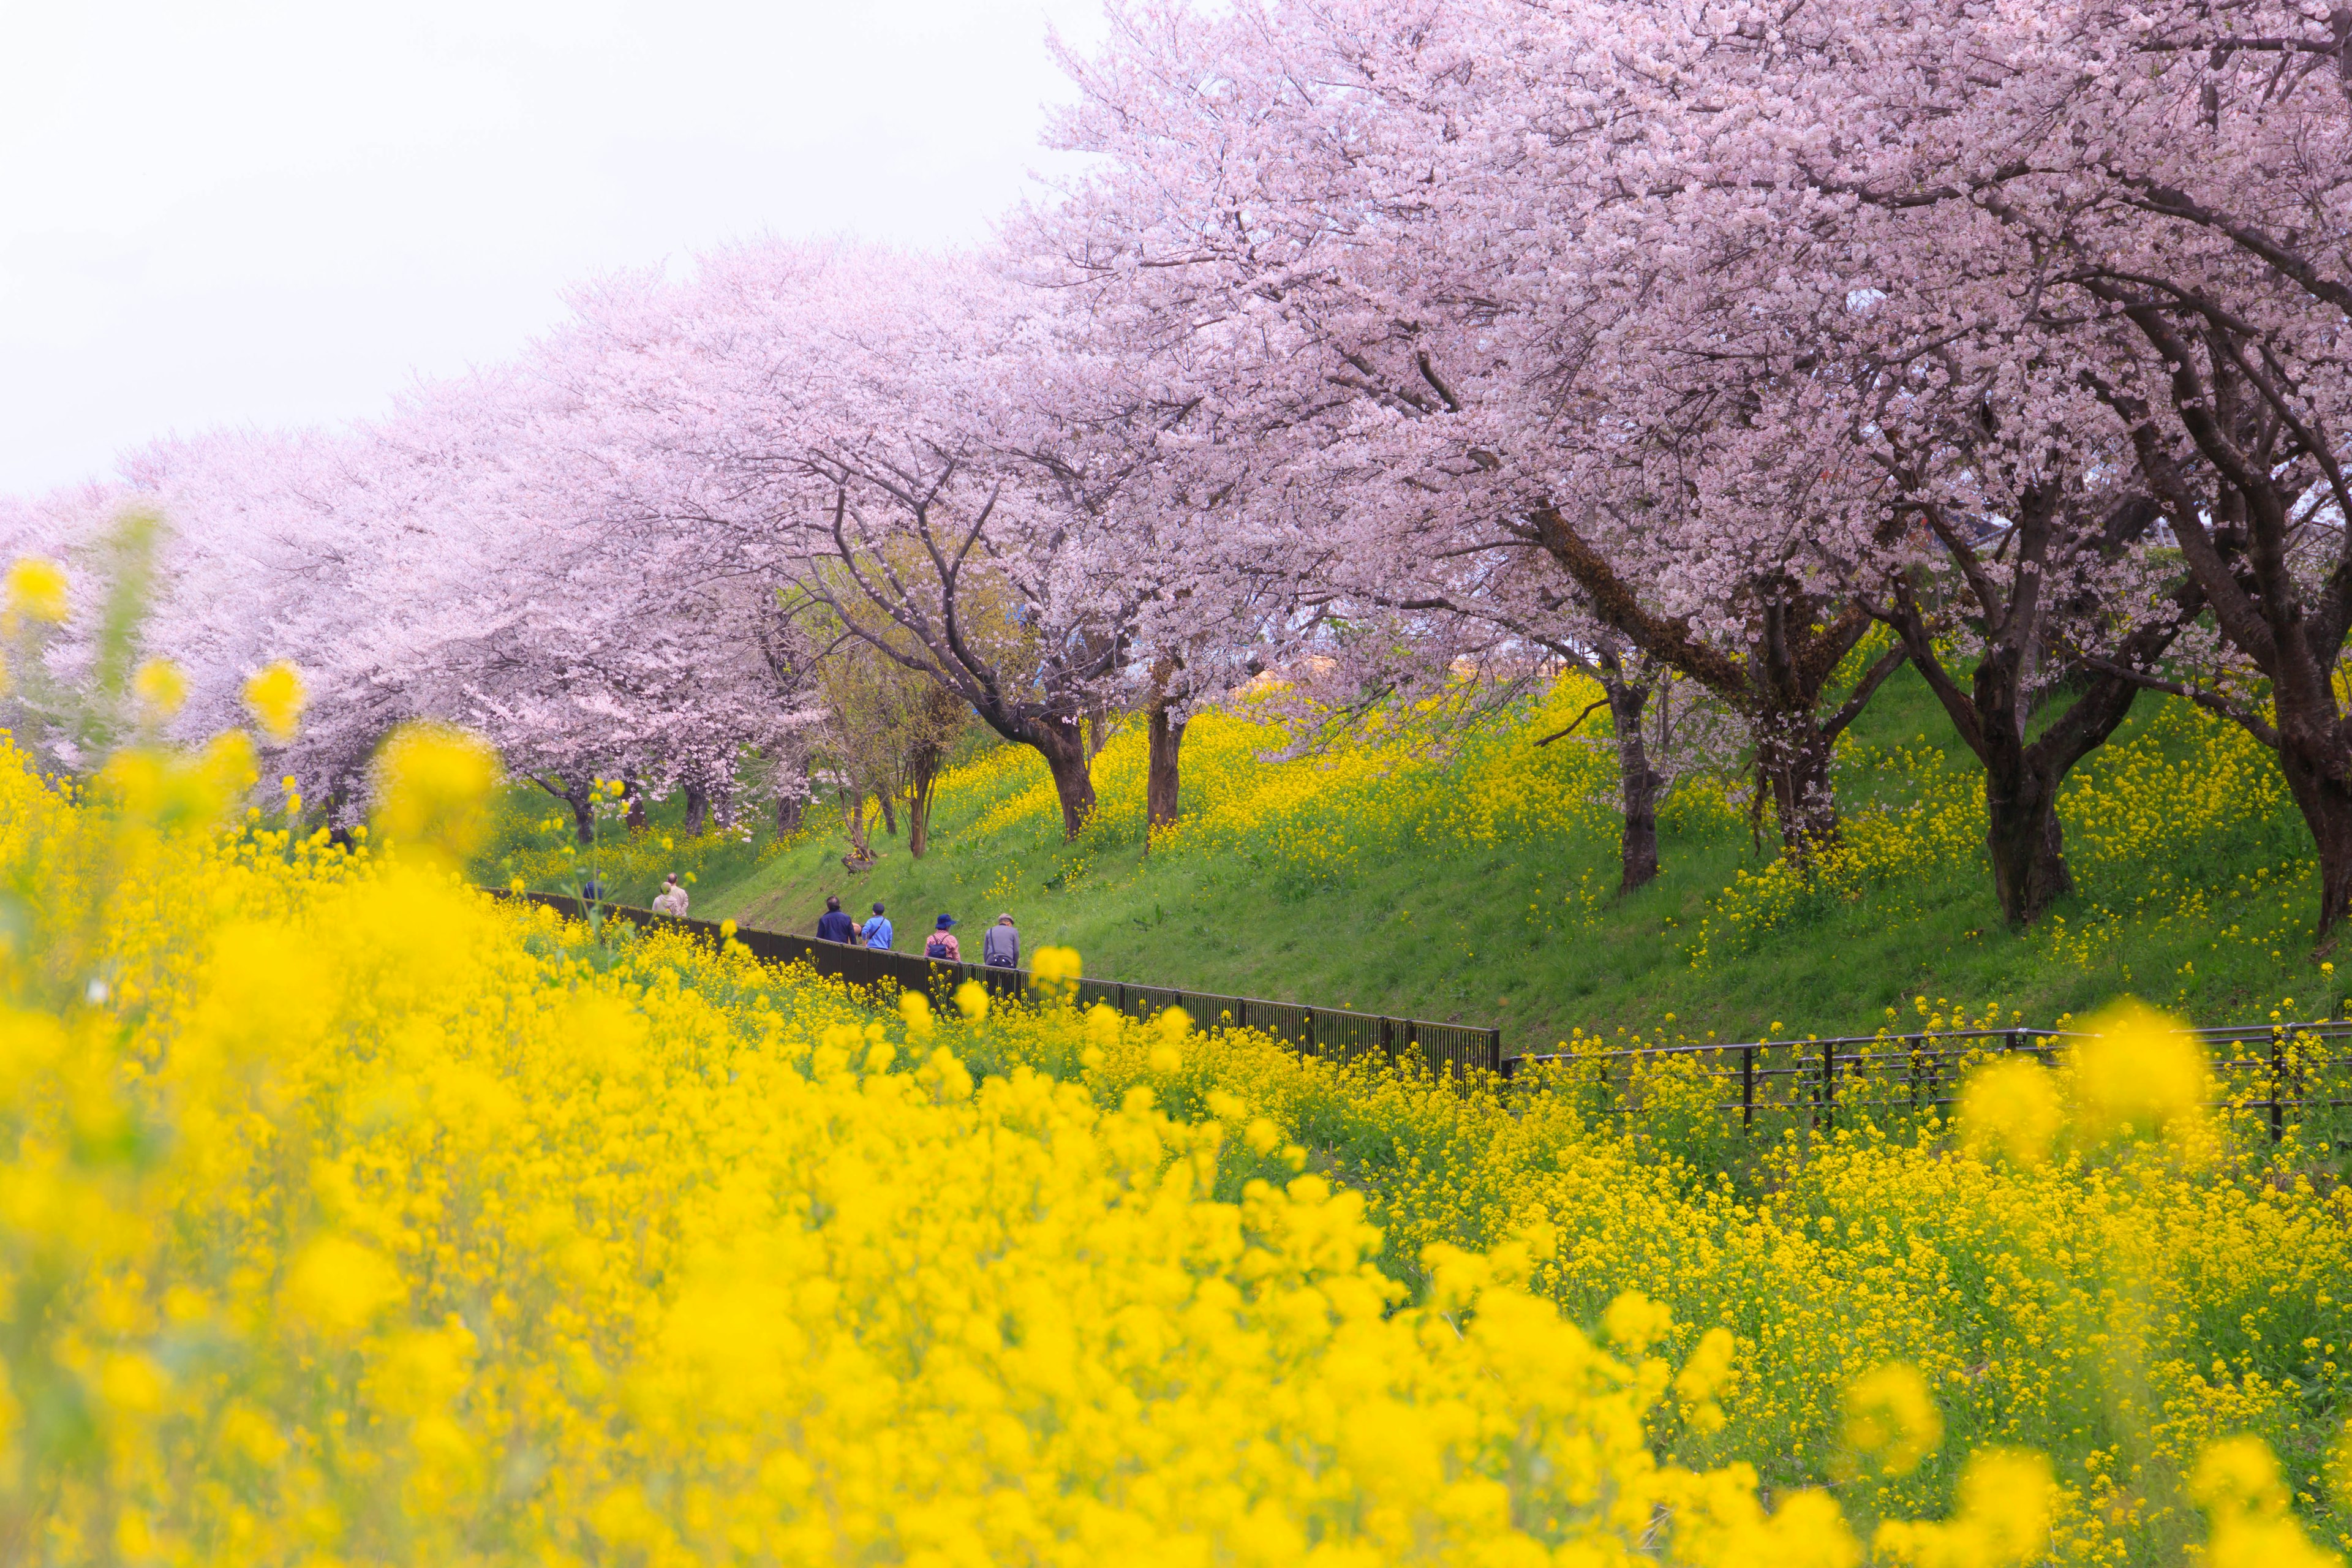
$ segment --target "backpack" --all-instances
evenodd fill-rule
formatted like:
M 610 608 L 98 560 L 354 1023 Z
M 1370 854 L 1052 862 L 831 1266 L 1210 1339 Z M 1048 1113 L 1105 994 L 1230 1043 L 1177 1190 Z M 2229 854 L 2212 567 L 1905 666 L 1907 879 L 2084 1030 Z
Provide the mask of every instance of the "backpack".
M 926 956 L 930 959 L 945 961 L 951 960 L 952 954 L 944 935 L 935 934 L 928 941 L 926 948 Z

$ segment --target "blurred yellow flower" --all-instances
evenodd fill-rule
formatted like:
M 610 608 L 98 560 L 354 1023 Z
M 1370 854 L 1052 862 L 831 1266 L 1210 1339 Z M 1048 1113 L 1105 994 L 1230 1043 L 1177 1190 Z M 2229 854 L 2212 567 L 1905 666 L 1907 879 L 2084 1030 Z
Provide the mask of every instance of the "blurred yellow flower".
M 2210 1093 L 2205 1053 L 2174 1021 L 2135 1002 L 2125 1002 L 2103 1013 L 2086 1026 L 2091 1036 L 2072 1052 L 2071 1070 L 2079 1116 L 2086 1131 L 2096 1137 L 2125 1129 L 2149 1131 L 2192 1118 Z
M 908 990 L 899 994 L 898 1010 L 911 1035 L 918 1038 L 928 1039 L 935 1029 L 932 1007 L 928 997 L 919 991 Z
M 61 565 L 47 557 L 28 555 L 17 558 L 8 569 L 5 579 L 5 609 L 9 617 L 50 624 L 63 623 L 69 614 L 68 576 Z
M 2268 1446 L 2260 1437 L 2242 1436 L 2214 1444 L 2201 1455 L 2189 1488 L 2193 1500 L 2210 1511 L 2261 1514 L 2284 1511 L 2289 1500 L 2277 1461 Z
M 132 689 L 150 721 L 160 722 L 173 717 L 184 703 L 188 693 L 188 682 L 183 670 L 170 659 L 150 658 L 141 663 L 133 676 Z
M 1906 1475 L 1940 1447 L 1943 1435 L 1942 1415 L 1922 1375 L 1908 1363 L 1895 1362 L 1884 1364 L 1855 1381 L 1847 1390 L 1845 1436 L 1848 1445 L 1888 1475 Z
M 247 680 L 243 689 L 243 701 L 268 740 L 280 745 L 294 739 L 308 700 L 307 689 L 297 668 L 287 660 L 273 663 Z
M 1603 1312 L 1602 1328 L 1608 1339 L 1630 1355 L 1640 1355 L 1670 1332 L 1674 1324 L 1671 1310 L 1636 1289 L 1619 1294 Z
M 396 1268 L 378 1251 L 339 1235 L 328 1235 L 311 1243 L 299 1257 L 288 1275 L 283 1297 L 289 1313 L 332 1338 L 348 1339 L 367 1327 L 375 1317 L 406 1294 Z
M 967 979 L 956 989 L 955 998 L 959 1010 L 966 1019 L 975 1021 L 985 1017 L 989 1010 L 990 999 L 987 991 L 975 981 Z
M 2289 1490 L 2272 1449 L 2261 1438 L 2248 1435 L 2225 1439 L 2210 1446 L 2200 1458 L 2189 1487 L 2190 1496 L 2207 1513 L 2210 1530 L 2206 1559 L 2215 1568 L 2340 1568 L 2341 1559 L 2313 1545 L 2289 1510 Z
M 1723 1390 L 1731 1374 L 1736 1345 L 1735 1338 L 1727 1329 L 1717 1327 L 1707 1330 L 1676 1375 L 1675 1392 L 1687 1402 L 1709 1401 Z
M 501 777 L 496 752 L 477 736 L 451 726 L 415 722 L 401 728 L 386 742 L 377 760 L 380 828 L 398 841 L 426 846 L 457 858 L 467 855 L 485 831 L 490 795 Z
M 2063 1123 L 2064 1113 L 2055 1074 L 2035 1061 L 2020 1058 L 1994 1062 L 1972 1073 L 1962 1089 L 1958 1116 L 1965 1145 L 1979 1157 L 1998 1150 L 2021 1165 L 2032 1168 L 2042 1163 Z
M 1920 1568 L 2017 1568 L 2051 1560 L 2054 1487 L 2050 1463 L 2042 1455 L 1993 1447 L 1971 1453 L 1960 1477 L 1954 1517 L 1944 1522 L 1890 1521 L 1881 1525 L 1874 1540 L 1874 1555 L 1890 1563 L 1916 1564 Z

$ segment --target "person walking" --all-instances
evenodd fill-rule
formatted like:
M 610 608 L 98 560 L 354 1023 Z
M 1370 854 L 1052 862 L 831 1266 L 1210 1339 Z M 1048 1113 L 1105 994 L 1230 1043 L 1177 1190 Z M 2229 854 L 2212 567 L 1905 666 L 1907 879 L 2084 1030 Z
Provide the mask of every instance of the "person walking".
M 857 929 L 851 918 L 844 911 L 839 896 L 829 896 L 826 900 L 826 908 L 817 922 L 816 935 L 819 940 L 846 944 L 857 941 Z
M 689 901 L 687 889 L 680 883 L 677 874 L 674 872 L 667 875 L 664 889 L 655 900 L 652 906 L 655 911 L 683 919 L 687 916 Z
M 1019 963 L 1019 934 L 1011 913 L 1001 913 L 996 922 L 987 930 L 983 939 L 983 960 L 988 966 L 1017 968 Z
M 883 902 L 877 900 L 872 906 L 872 917 L 863 923 L 860 933 L 867 949 L 888 951 L 893 946 L 894 931 L 891 922 L 887 918 Z
M 957 923 L 950 914 L 942 912 L 938 918 L 934 931 L 928 939 L 925 949 L 925 957 L 936 961 L 961 963 L 960 942 L 951 928 Z

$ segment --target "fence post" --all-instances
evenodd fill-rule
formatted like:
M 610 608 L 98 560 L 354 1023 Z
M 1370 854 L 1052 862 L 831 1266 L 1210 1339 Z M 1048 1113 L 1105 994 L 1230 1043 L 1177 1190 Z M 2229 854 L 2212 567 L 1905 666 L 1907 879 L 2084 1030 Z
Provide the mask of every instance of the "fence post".
M 2271 1073 L 2271 1093 L 2269 1108 L 2270 1139 L 2274 1143 L 2283 1140 L 2283 1112 L 2282 1097 L 2285 1067 L 2283 1028 L 2274 1026 L 2272 1032 Z
M 1311 1058 L 1319 1057 L 1320 1053 L 1315 1034 L 1316 1015 L 1312 1007 L 1302 1009 L 1302 1036 L 1300 1045 L 1303 1054 Z
M 1246 999 L 1238 996 L 1234 999 L 1234 1014 L 1233 1024 L 1236 1030 L 1245 1028 L 1247 1024 Z
M 1498 1026 L 1487 1030 L 1487 1061 L 1484 1064 L 1486 1069 L 1499 1075 L 1503 1062 L 1502 1043 L 1502 1032 Z
M 1742 1046 L 1742 1120 L 1743 1131 L 1752 1130 L 1754 1113 L 1755 1062 L 1756 1044 Z
M 1824 1040 L 1822 1047 L 1820 1105 L 1816 1117 L 1816 1125 L 1834 1129 L 1835 1108 L 1834 1101 L 1835 1089 L 1834 1044 Z

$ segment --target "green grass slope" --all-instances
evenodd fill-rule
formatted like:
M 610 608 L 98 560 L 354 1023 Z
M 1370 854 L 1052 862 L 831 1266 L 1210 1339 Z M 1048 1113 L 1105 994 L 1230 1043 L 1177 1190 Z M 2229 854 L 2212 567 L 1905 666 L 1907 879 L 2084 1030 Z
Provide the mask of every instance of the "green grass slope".
M 856 911 L 882 900 L 909 951 L 944 910 L 971 943 L 1000 910 L 1013 913 L 1028 943 L 1076 946 L 1091 975 L 1504 1027 L 1507 1051 L 1541 1050 L 1572 1032 L 1734 1039 L 2000 1016 L 2045 1025 L 2127 992 L 2212 1023 L 2263 1018 L 2289 999 L 2302 1016 L 2342 1006 L 2328 952 L 2312 951 L 2309 842 L 2270 761 L 2238 731 L 2176 701 L 2146 700 L 2118 738 L 2076 772 L 2063 810 L 2078 892 L 2028 932 L 2003 927 L 1983 859 L 1981 775 L 1922 685 L 1906 671 L 1876 697 L 1840 755 L 1844 846 L 1815 878 L 1799 877 L 1754 839 L 1735 787 L 1702 776 L 1680 784 L 1661 813 L 1662 876 L 1633 897 L 1617 897 L 1612 764 L 1605 746 L 1533 745 L 1584 705 L 1577 686 L 1432 752 L 1424 738 L 1374 730 L 1326 756 L 1275 761 L 1282 735 L 1237 715 L 1196 720 L 1185 745 L 1184 822 L 1144 847 L 1140 735 L 1118 734 L 1095 764 L 1102 808 L 1087 835 L 1065 845 L 1043 766 L 1017 748 L 988 749 L 942 780 L 929 852 L 918 861 L 887 836 L 873 870 L 847 873 L 836 816 L 818 810 L 794 839 L 677 837 L 673 811 L 600 851 L 615 896 L 642 902 L 667 866 L 695 875 L 695 914 L 806 934 L 831 892 Z M 562 886 L 567 857 L 544 849 L 548 801 L 518 795 L 483 878 Z

